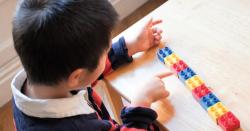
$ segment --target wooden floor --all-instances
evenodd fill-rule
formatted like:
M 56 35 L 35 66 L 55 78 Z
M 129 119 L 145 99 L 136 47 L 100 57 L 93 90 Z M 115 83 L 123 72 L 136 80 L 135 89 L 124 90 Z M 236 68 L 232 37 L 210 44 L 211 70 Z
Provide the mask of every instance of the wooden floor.
M 145 16 L 150 12 L 168 0 L 149 0 L 148 2 L 143 5 L 135 11 L 130 15 L 122 20 L 120 22 L 117 26 L 112 33 L 112 36 L 116 36 L 117 35 L 121 32 L 129 27 L 134 23 L 140 19 Z M 0 131 L 14 131 L 13 121 L 13 117 L 12 112 L 11 102 L 8 103 L 0 108 Z
M 13 117 L 12 112 L 11 102 L 8 103 L 4 106 L 0 108 L 0 131 L 14 131 L 13 121 Z

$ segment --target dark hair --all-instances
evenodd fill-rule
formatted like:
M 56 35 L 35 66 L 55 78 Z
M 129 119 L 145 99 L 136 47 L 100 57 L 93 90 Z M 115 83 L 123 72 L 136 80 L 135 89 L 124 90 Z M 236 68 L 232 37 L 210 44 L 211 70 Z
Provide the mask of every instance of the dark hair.
M 64 80 L 75 70 L 79 68 L 84 68 L 92 72 L 97 67 L 99 59 L 104 52 L 109 47 L 111 31 L 117 20 L 117 14 L 111 4 L 106 0 L 24 0 L 19 6 L 13 21 L 13 33 L 14 45 L 26 72 L 28 78 L 31 83 L 49 85 L 57 84 L 59 81 Z

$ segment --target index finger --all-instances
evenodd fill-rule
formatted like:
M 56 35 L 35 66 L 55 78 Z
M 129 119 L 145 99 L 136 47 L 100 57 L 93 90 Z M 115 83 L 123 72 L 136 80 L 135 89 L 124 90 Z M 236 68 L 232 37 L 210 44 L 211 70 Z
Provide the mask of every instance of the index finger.
M 157 75 L 155 76 L 159 78 L 160 78 L 160 79 L 171 76 L 172 75 L 174 74 L 171 72 L 165 72 Z

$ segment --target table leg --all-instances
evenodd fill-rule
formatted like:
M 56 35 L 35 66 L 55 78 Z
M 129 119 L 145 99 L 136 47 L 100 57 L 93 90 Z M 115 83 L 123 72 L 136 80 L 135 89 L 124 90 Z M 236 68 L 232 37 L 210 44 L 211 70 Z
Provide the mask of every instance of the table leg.
M 105 85 L 104 89 L 107 96 L 108 100 L 110 103 L 111 109 L 114 115 L 116 121 L 120 124 L 122 124 L 122 121 L 120 117 L 120 113 L 123 107 L 123 103 L 121 97 L 121 95 L 110 85 L 108 81 L 104 80 Z

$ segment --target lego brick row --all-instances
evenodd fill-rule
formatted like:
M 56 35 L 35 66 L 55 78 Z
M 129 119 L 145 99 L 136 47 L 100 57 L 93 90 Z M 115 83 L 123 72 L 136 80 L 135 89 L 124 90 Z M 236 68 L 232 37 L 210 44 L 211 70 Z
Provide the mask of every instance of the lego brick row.
M 240 127 L 240 123 L 238 119 L 235 117 L 233 113 L 228 110 L 221 102 L 209 89 L 201 78 L 176 54 L 168 47 L 159 50 L 157 54 L 158 57 L 160 61 L 169 66 L 177 75 L 181 82 L 183 82 L 191 91 L 194 97 L 200 104 L 208 113 L 217 124 L 222 127 L 222 129 L 226 131 L 230 131 L 236 129 Z

